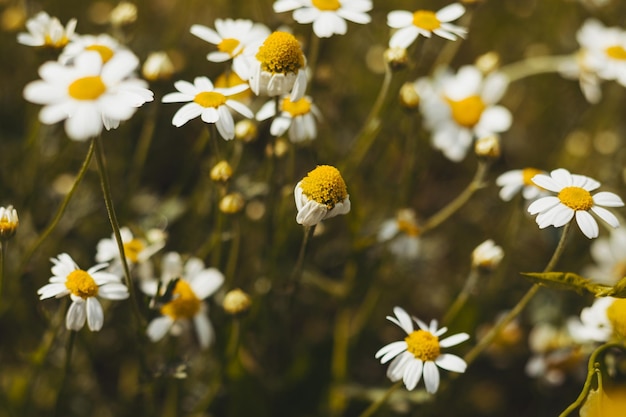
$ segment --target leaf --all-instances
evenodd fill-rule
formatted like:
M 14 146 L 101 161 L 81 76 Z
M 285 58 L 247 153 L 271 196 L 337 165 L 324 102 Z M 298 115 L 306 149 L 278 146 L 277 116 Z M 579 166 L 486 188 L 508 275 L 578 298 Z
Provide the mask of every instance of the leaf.
M 537 284 L 544 285 L 551 288 L 562 290 L 570 290 L 582 294 L 586 292 L 593 294 L 597 297 L 612 296 L 618 296 L 614 288 L 609 286 L 594 283 L 586 278 L 571 272 L 546 272 L 544 273 L 521 273 L 526 277 Z M 626 297 L 626 288 L 624 288 L 622 297 Z

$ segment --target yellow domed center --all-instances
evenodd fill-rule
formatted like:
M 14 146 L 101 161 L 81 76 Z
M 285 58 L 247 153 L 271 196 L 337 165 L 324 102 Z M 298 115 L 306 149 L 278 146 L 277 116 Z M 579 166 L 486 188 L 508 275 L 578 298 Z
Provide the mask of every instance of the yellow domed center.
M 173 297 L 171 301 L 165 304 L 161 309 L 161 313 L 170 317 L 175 320 L 180 319 L 191 319 L 200 311 L 201 303 L 191 288 L 188 282 L 182 279 L 179 279 L 172 293 Z
M 293 117 L 301 116 L 305 115 L 309 113 L 311 109 L 311 102 L 306 98 L 302 98 L 294 102 L 291 101 L 289 97 L 285 97 L 282 102 L 282 110 L 289 113 Z
M 73 98 L 79 100 L 95 100 L 106 92 L 106 86 L 100 76 L 89 76 L 87 77 L 79 78 L 70 84 L 68 88 L 68 94 Z
M 338 10 L 341 6 L 341 5 L 340 1 L 336 0 L 312 0 L 312 2 L 313 6 L 320 10 L 325 11 L 333 11 Z
M 626 299 L 619 298 L 612 303 L 607 310 L 607 317 L 611 323 L 613 327 L 614 334 L 622 339 L 626 338 Z
M 332 209 L 337 204 L 345 200 L 348 195 L 346 185 L 339 171 L 334 167 L 326 165 L 322 165 L 309 172 L 305 178 L 301 182 L 300 186 L 304 195 L 321 204 L 326 205 L 328 209 Z
M 65 287 L 74 295 L 85 299 L 89 297 L 95 297 L 98 293 L 98 286 L 90 274 L 82 270 L 73 270 L 66 278 Z
M 566 206 L 574 210 L 583 210 L 588 211 L 593 205 L 593 199 L 590 193 L 586 190 L 582 188 L 574 186 L 564 188 L 559 192 L 557 196 L 562 203 Z
M 226 52 L 231 56 L 235 56 L 239 54 L 240 50 L 237 50 L 240 44 L 239 40 L 232 38 L 226 38 L 221 41 L 217 46 L 218 50 L 221 52 Z
M 456 101 L 449 99 L 447 100 L 451 108 L 453 119 L 460 125 L 467 128 L 473 128 L 480 120 L 482 114 L 486 107 L 486 106 L 482 99 L 478 96 L 474 95 L 458 101 Z
M 425 30 L 431 31 L 437 29 L 441 26 L 441 23 L 434 12 L 425 10 L 419 10 L 413 13 L 413 24 L 418 27 Z
M 201 106 L 205 108 L 212 107 L 216 108 L 226 103 L 226 98 L 223 94 L 215 92 L 201 92 L 195 96 L 193 101 Z
M 533 177 L 538 174 L 540 174 L 544 171 L 534 168 L 525 168 L 522 170 L 523 184 L 526 186 L 537 186 L 532 180 Z
M 53 39 L 48 33 L 44 37 L 44 46 L 58 49 L 62 48 L 68 44 L 69 40 L 65 35 L 64 35 L 57 39 Z
M 616 46 L 611 46 L 607 48 L 606 47 L 605 53 L 611 58 L 618 60 L 626 60 L 626 50 L 623 46 L 619 45 L 614 45 Z
M 109 47 L 104 45 L 94 44 L 85 48 L 85 50 L 90 51 L 94 51 L 99 53 L 101 57 L 103 63 L 105 63 L 109 61 L 113 56 L 114 55 L 114 51 Z
M 418 359 L 425 361 L 433 361 L 440 356 L 440 346 L 438 337 L 429 332 L 419 329 L 421 330 L 414 331 L 405 338 L 405 342 L 407 343 L 407 351 L 413 354 Z
M 275 74 L 280 73 L 284 74 L 292 72 L 296 72 L 304 66 L 304 56 L 300 44 L 294 36 L 285 32 L 273 32 L 265 41 L 255 56 L 262 65 L 262 70 L 270 72 Z
M 145 246 L 142 240 L 138 239 L 132 239 L 132 240 L 123 244 L 124 249 L 124 253 L 127 259 L 134 263 L 137 263 L 139 259 L 139 254 L 144 250 Z

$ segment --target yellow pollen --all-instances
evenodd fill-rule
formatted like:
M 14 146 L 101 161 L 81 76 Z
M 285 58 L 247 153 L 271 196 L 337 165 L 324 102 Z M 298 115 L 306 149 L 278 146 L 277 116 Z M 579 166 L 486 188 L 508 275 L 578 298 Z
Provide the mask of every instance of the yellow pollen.
M 267 71 L 274 74 L 280 73 L 284 74 L 292 72 L 296 72 L 304 66 L 304 56 L 300 44 L 294 36 L 288 33 L 278 31 L 273 33 L 266 39 L 256 55 L 257 60 L 261 62 L 263 71 Z
M 590 193 L 586 190 L 579 187 L 571 186 L 564 188 L 559 192 L 557 196 L 562 203 L 566 206 L 576 211 L 581 210 L 588 211 L 593 205 L 593 199 Z
M 527 186 L 530 185 L 537 186 L 532 180 L 533 177 L 538 174 L 541 174 L 542 172 L 541 170 L 534 168 L 524 168 L 522 171 L 523 180 L 523 184 Z
M 616 46 L 611 46 L 605 49 L 605 53 L 611 58 L 619 60 L 626 60 L 626 49 L 623 47 L 619 45 L 614 45 Z
M 222 105 L 226 103 L 226 98 L 223 94 L 215 92 L 201 92 L 195 96 L 193 101 L 201 106 L 206 108 L 211 107 L 217 108 Z
M 338 10 L 341 6 L 341 5 L 340 1 L 336 0 L 312 0 L 312 2 L 313 6 L 320 10 L 325 11 L 333 11 Z
M 615 300 L 609 307 L 607 310 L 607 317 L 611 323 L 613 327 L 614 334 L 622 339 L 626 338 L 626 299 L 619 298 Z
M 461 126 L 469 128 L 473 128 L 479 121 L 483 112 L 487 108 L 485 104 L 479 96 L 474 95 L 458 101 L 447 99 L 449 106 L 450 104 L 453 119 Z
M 187 281 L 181 279 L 178 280 L 172 293 L 173 297 L 171 301 L 165 304 L 161 309 L 161 313 L 170 317 L 175 320 L 180 319 L 191 319 L 200 311 L 201 301 L 195 294 Z
M 95 100 L 103 94 L 106 90 L 106 86 L 103 82 L 100 76 L 89 76 L 87 77 L 79 78 L 70 84 L 68 88 L 68 92 L 71 97 L 78 100 Z
M 414 331 L 405 338 L 405 342 L 407 343 L 407 351 L 413 354 L 418 359 L 425 361 L 433 361 L 440 356 L 440 346 L 438 337 L 429 332 L 419 329 L 421 330 Z
M 124 249 L 124 253 L 127 259 L 134 263 L 137 263 L 139 259 L 139 255 L 145 247 L 144 243 L 138 239 L 132 239 L 132 240 L 123 244 Z
M 326 205 L 328 209 L 332 209 L 337 204 L 343 201 L 348 195 L 346 185 L 339 171 L 334 167 L 326 165 L 322 165 L 309 172 L 305 178 L 301 182 L 300 186 L 304 195 L 317 202 Z
M 441 26 L 441 23 L 434 12 L 425 10 L 419 10 L 413 13 L 413 24 L 418 27 L 425 30 L 431 31 L 437 29 Z
M 65 287 L 74 295 L 84 299 L 98 295 L 98 286 L 90 274 L 82 270 L 73 270 L 66 278 Z
M 401 219 L 398 219 L 397 222 L 398 229 L 403 232 L 409 236 L 414 237 L 418 236 L 420 234 L 420 230 L 418 226 L 413 222 Z
M 69 41 L 69 39 L 65 36 L 63 36 L 59 39 L 55 41 L 47 33 L 44 37 L 44 46 L 50 47 L 53 48 L 63 48 Z
M 226 38 L 221 41 L 217 46 L 217 47 L 220 52 L 225 52 L 229 54 L 230 56 L 234 56 L 238 55 L 240 51 L 235 54 L 234 52 L 239 45 L 240 45 L 240 41 L 236 39 L 232 38 Z
M 114 51 L 110 48 L 104 45 L 95 44 L 89 46 L 85 48 L 85 50 L 90 51 L 94 51 L 99 53 L 101 57 L 103 63 L 105 63 L 109 61 L 113 56 L 114 55 Z
M 287 97 L 282 100 L 282 110 L 287 112 L 293 117 L 301 116 L 305 115 L 309 113 L 311 109 L 311 103 L 308 99 L 304 98 L 299 99 L 295 102 L 293 102 Z

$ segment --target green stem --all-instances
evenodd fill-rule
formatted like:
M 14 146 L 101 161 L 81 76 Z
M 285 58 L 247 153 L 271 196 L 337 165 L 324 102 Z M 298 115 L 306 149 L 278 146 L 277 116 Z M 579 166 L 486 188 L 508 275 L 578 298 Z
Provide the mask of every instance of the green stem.
M 450 307 L 445 315 L 442 320 L 442 324 L 449 324 L 453 321 L 464 306 L 469 298 L 475 287 L 479 277 L 479 274 L 476 268 L 472 268 L 465 282 L 464 287 Z
M 313 234 L 316 226 L 314 225 L 312 226 L 305 226 L 303 239 L 300 248 L 298 258 L 291 275 L 291 281 L 297 285 L 298 280 L 299 281 L 302 274 L 303 267 L 305 255 L 307 244 L 310 238 Z
M 2 240 L 4 241 L 0 241 L 0 308 L 2 305 L 3 283 L 4 282 L 5 260 L 5 253 L 7 245 L 7 240 Z
M 402 386 L 402 379 L 394 384 L 386 391 L 384 395 L 379 398 L 378 400 L 373 403 L 362 413 L 361 413 L 359 417 L 370 417 L 383 405 L 396 390 Z
M 232 232 L 233 236 L 231 241 L 231 245 L 226 268 L 226 282 L 231 283 L 233 282 L 238 261 L 240 247 L 241 233 L 241 229 L 239 223 L 239 218 L 234 218 L 232 224 L 233 222 Z
M 510 83 L 530 76 L 544 73 L 559 72 L 559 71 L 564 63 L 570 62 L 576 58 L 570 55 L 565 56 L 546 56 L 532 57 L 510 64 L 504 66 L 499 69 L 499 72 L 503 74 L 508 78 Z
M 56 405 L 56 409 L 55 416 L 61 416 L 60 399 L 65 396 L 66 389 L 65 385 L 69 374 L 71 363 L 71 359 L 73 351 L 76 334 L 77 332 L 73 330 L 69 330 L 68 338 L 66 346 L 66 352 L 65 361 L 64 365 L 63 372 L 59 386 L 59 390 L 57 394 Z
M 314 81 L 315 78 L 315 68 L 319 56 L 320 46 L 321 41 L 319 37 L 311 30 L 311 34 L 307 59 L 307 67 L 309 68 L 311 76 Z
M 152 141 L 153 140 L 157 117 L 159 100 L 155 100 L 144 123 L 133 158 L 129 182 L 130 185 L 128 189 L 131 194 L 136 190 L 140 182 L 141 177 Z

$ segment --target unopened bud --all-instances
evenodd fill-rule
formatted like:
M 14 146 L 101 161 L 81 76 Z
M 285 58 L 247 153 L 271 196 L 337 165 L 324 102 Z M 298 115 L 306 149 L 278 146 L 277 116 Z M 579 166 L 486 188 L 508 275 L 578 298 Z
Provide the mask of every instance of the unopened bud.
M 475 153 L 478 157 L 490 160 L 494 160 L 499 158 L 501 154 L 500 143 L 500 139 L 498 135 L 493 134 L 488 136 L 482 137 L 477 139 L 474 147 Z
M 497 53 L 492 51 L 493 52 L 488 52 L 478 57 L 475 62 L 475 66 L 484 74 L 488 74 L 494 71 L 499 67 L 500 63 L 500 58 Z
M 399 96 L 400 104 L 405 108 L 410 110 L 414 110 L 418 108 L 420 102 L 420 98 L 418 93 L 415 87 L 414 83 L 407 82 L 402 85 L 399 92 Z
M 407 52 L 405 48 L 397 47 L 391 47 L 386 49 L 383 56 L 386 63 L 393 71 L 397 71 L 405 68 L 408 64 L 408 57 Z
M 222 160 L 213 167 L 210 172 L 210 177 L 212 181 L 219 182 L 226 182 L 232 177 L 233 173 L 233 169 L 227 161 Z
M 0 240 L 7 240 L 14 236 L 19 225 L 19 221 L 18 217 L 17 212 L 11 204 L 7 207 L 0 207 Z
M 222 305 L 226 313 L 233 315 L 239 315 L 244 313 L 248 311 L 251 305 L 251 299 L 249 295 L 240 289 L 238 288 L 230 291 L 225 295 Z
M 166 52 L 161 51 L 150 53 L 142 67 L 142 72 L 143 76 L 146 80 L 154 82 L 155 81 L 169 80 L 171 78 L 175 71 L 174 65 Z
M 247 143 L 253 141 L 257 138 L 258 134 L 258 129 L 256 124 L 250 120 L 245 119 L 240 121 L 235 124 L 235 138 L 242 141 Z
M 495 244 L 493 240 L 489 239 L 477 246 L 472 253 L 472 266 L 483 271 L 488 272 L 494 270 L 500 263 L 504 255 L 503 249 Z
M 244 198 L 241 194 L 237 192 L 233 192 L 226 195 L 220 200 L 219 204 L 219 208 L 223 213 L 230 214 L 234 214 L 240 212 L 243 208 L 245 204 Z
M 109 20 L 113 26 L 122 26 L 127 25 L 133 23 L 137 20 L 137 8 L 135 4 L 126 1 L 122 1 L 112 10 L 109 16 Z

